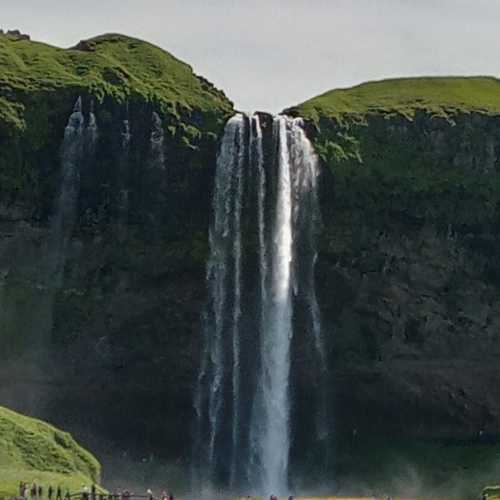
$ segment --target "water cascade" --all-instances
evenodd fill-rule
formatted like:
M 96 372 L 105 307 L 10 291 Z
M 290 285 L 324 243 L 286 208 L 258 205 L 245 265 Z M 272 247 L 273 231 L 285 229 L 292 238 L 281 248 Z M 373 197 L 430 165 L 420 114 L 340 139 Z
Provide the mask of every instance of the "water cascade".
M 152 158 L 152 167 L 161 169 L 165 169 L 164 144 L 164 132 L 161 119 L 157 112 L 152 112 L 152 125 L 150 137 L 151 152 Z
M 68 243 L 75 222 L 78 197 L 80 189 L 80 172 L 86 155 L 91 156 L 94 152 L 98 132 L 94 113 L 90 111 L 87 126 L 82 109 L 82 101 L 80 96 L 76 102 L 72 113 L 65 128 L 61 151 L 61 182 L 58 196 L 55 202 L 50 228 L 49 257 L 49 263 L 47 267 L 47 277 L 53 281 L 48 285 L 56 289 L 60 287 L 62 278 L 63 268 L 66 260 Z
M 290 400 L 293 395 L 291 376 L 294 335 L 302 337 L 305 344 L 310 345 L 316 360 L 310 371 L 326 374 L 326 362 L 314 282 L 314 268 L 316 259 L 315 236 L 320 222 L 317 190 L 318 160 L 304 132 L 302 121 L 284 116 L 251 115 L 236 114 L 227 122 L 218 158 L 213 199 L 213 219 L 210 231 L 210 256 L 207 268 L 209 298 L 204 317 L 204 345 L 195 403 L 198 419 L 195 449 L 201 480 L 224 485 L 242 493 L 287 494 L 292 415 Z M 317 384 L 317 429 L 320 434 L 327 418 L 322 392 L 323 384 Z M 299 328 L 295 323 L 295 317 L 305 317 Z
M 5 339 L 18 338 L 25 339 L 33 352 L 37 354 L 37 361 L 42 363 L 45 357 L 40 354 L 47 348 L 53 330 L 53 313 L 55 298 L 63 283 L 65 266 L 70 252 L 70 241 L 77 216 L 78 200 L 80 189 L 80 172 L 89 159 L 89 154 L 94 148 L 97 131 L 95 119 L 90 117 L 87 125 L 82 109 L 82 99 L 78 98 L 68 119 L 64 132 L 60 149 L 60 173 L 59 188 L 54 198 L 46 240 L 38 253 L 33 256 L 27 251 L 23 264 L 11 269 L 2 280 L 0 290 L 0 328 Z M 25 401 L 32 399 L 35 403 L 27 402 L 27 408 L 35 408 L 40 402 L 41 395 L 32 393 Z M 24 302 L 17 300 L 19 288 L 23 290 Z M 22 233 L 15 236 L 22 239 Z
M 132 136 L 130 124 L 128 117 L 122 121 L 122 129 L 120 133 L 121 139 L 121 147 L 119 157 L 118 180 L 117 182 L 119 187 L 117 199 L 117 204 L 119 227 L 120 238 L 124 238 L 126 234 L 130 203 L 129 196 L 129 191 L 127 187 L 129 184 L 129 172 L 130 152 Z

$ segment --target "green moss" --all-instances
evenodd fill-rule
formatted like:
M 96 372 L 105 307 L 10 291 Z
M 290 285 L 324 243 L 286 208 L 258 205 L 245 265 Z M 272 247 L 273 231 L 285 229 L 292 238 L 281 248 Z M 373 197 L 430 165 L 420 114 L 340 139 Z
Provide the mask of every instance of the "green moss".
M 85 113 L 93 102 L 100 128 L 110 130 L 117 129 L 124 117 L 146 124 L 145 118 L 154 110 L 159 113 L 171 147 L 189 152 L 199 150 L 207 143 L 214 144 L 213 137 L 219 135 L 228 116 L 233 113 L 233 106 L 226 96 L 201 77 L 194 74 L 191 67 L 154 45 L 121 35 L 106 35 L 81 42 L 74 48 L 62 49 L 40 43 L 0 34 L 0 197 L 32 202 L 44 197 L 49 190 L 47 184 L 58 170 L 58 154 L 66 122 L 77 97 L 83 96 Z
M 59 91 L 63 88 L 89 94 L 101 101 L 106 97 L 111 97 L 120 103 L 132 98 L 141 98 L 146 101 L 156 103 L 165 115 L 170 114 L 178 116 L 195 110 L 208 115 L 212 118 L 232 112 L 232 105 L 223 94 L 193 73 L 192 68 L 156 46 L 139 40 L 120 35 L 105 35 L 80 43 L 76 48 L 62 49 L 26 40 L 17 40 L 7 36 L 0 36 L 0 118 L 5 117 L 19 130 L 25 126 L 25 118 L 19 112 L 19 94 L 33 95 Z
M 496 486 L 488 486 L 483 489 L 482 496 L 487 498 L 489 500 L 495 500 L 500 499 L 500 486 L 494 485 Z
M 24 416 L 0 406 L 0 498 L 13 495 L 17 490 L 17 486 L 21 480 L 30 482 L 35 480 L 42 484 L 61 484 L 68 488 L 76 489 L 80 487 L 82 483 L 96 482 L 100 481 L 100 466 L 96 459 L 88 452 L 79 446 L 70 435 L 44 422 Z
M 500 115 L 500 80 L 486 77 L 457 78 L 413 78 L 372 82 L 348 89 L 328 92 L 288 111 L 303 116 L 314 128 L 313 140 L 318 153 L 335 178 L 334 207 L 337 221 L 342 217 L 359 217 L 359 222 L 370 220 L 387 221 L 404 220 L 406 226 L 431 221 L 445 228 L 450 224 L 467 230 L 496 221 L 500 199 L 500 177 L 494 169 L 481 164 L 488 146 L 485 132 L 497 122 L 489 121 Z M 475 159 L 469 164 L 466 160 L 453 161 L 458 150 Z
M 365 83 L 351 88 L 331 90 L 292 109 L 303 117 L 317 122 L 320 117 L 341 118 L 346 115 L 352 117 L 356 115 L 362 120 L 364 115 L 372 113 L 396 113 L 412 118 L 417 111 L 421 110 L 433 115 L 446 117 L 459 113 L 478 112 L 488 114 L 500 114 L 500 80 L 492 77 L 419 77 L 384 80 Z

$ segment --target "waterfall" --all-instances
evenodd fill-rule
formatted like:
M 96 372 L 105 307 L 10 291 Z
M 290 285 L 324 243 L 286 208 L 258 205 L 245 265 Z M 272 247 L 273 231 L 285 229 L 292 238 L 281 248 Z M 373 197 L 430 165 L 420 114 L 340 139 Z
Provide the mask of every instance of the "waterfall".
M 88 136 L 89 146 L 93 151 L 97 134 L 97 127 L 94 113 L 90 114 L 89 124 L 85 128 L 85 120 L 82 110 L 82 100 L 79 96 L 65 128 L 61 151 L 61 182 L 58 196 L 55 203 L 50 228 L 50 237 L 48 255 L 47 278 L 52 280 L 50 287 L 58 288 L 61 284 L 63 269 L 66 258 L 68 238 L 70 238 L 76 215 L 77 202 L 80 186 L 80 170 L 84 157 L 86 136 Z
M 286 490 L 289 446 L 289 396 L 288 386 L 290 363 L 290 342 L 292 335 L 292 313 L 291 274 L 293 240 L 292 227 L 292 202 L 290 156 L 288 145 L 287 122 L 286 117 L 278 117 L 278 174 L 274 225 L 270 261 L 271 259 L 270 293 L 264 305 L 267 317 L 263 333 L 261 379 L 263 398 L 261 433 L 258 444 L 261 462 L 262 484 L 267 491 L 285 494 Z
M 95 152 L 95 147 L 97 143 L 98 134 L 98 130 L 96 118 L 94 112 L 94 104 L 92 100 L 91 104 L 91 108 L 89 114 L 89 118 L 86 132 L 88 139 L 88 154 L 92 156 Z
M 124 238 L 127 232 L 127 223 L 128 219 L 130 202 L 129 197 L 129 190 L 126 188 L 129 184 L 129 174 L 130 148 L 132 136 L 129 118 L 127 118 L 122 121 L 122 129 L 120 133 L 121 139 L 121 148 L 119 156 L 119 161 L 118 178 L 117 182 L 119 187 L 117 195 L 117 207 L 119 226 L 120 237 Z
M 228 313 L 230 307 L 231 331 L 237 337 L 232 341 L 233 365 L 237 364 L 239 356 L 233 355 L 238 349 L 239 293 L 236 289 L 240 284 L 240 268 L 241 236 L 233 237 L 233 230 L 239 227 L 240 220 L 243 164 L 242 166 L 243 151 L 239 152 L 242 147 L 243 131 L 243 115 L 236 115 L 227 122 L 218 160 L 213 201 L 214 220 L 209 235 L 211 252 L 207 268 L 207 282 L 209 287 L 210 303 L 205 314 L 204 326 L 205 340 L 204 351 L 199 378 L 199 388 L 195 405 L 199 418 L 202 419 L 204 387 L 209 387 L 208 397 L 205 403 L 208 420 L 208 433 L 207 454 L 209 464 L 215 464 L 216 440 L 219 431 L 224 398 L 223 387 L 225 380 L 225 362 L 224 335 L 227 331 Z M 234 401 L 238 399 L 237 374 L 232 380 Z M 235 266 L 234 280 L 228 280 L 234 257 L 239 263 Z M 236 429 L 231 434 L 236 439 Z M 235 404 L 233 414 L 238 413 Z M 231 292 L 235 297 L 231 301 Z
M 320 221 L 317 193 L 318 162 L 312 147 L 304 132 L 301 120 L 283 116 L 271 117 L 237 114 L 227 122 L 217 161 L 213 201 L 213 217 L 210 229 L 210 256 L 207 267 L 208 302 L 203 318 L 203 351 L 195 400 L 197 430 L 194 450 L 203 479 L 231 487 L 234 492 L 266 494 L 288 494 L 288 470 L 291 441 L 291 361 L 294 335 L 307 335 L 307 341 L 315 352 L 320 371 L 326 370 L 319 309 L 314 284 L 314 268 L 316 260 L 316 235 Z M 306 332 L 294 331 L 296 308 L 304 309 L 302 314 L 308 317 Z M 318 394 L 318 402 L 325 399 Z
M 152 116 L 152 125 L 150 139 L 152 158 L 152 166 L 163 170 L 165 167 L 164 138 L 164 131 L 161 119 L 157 112 L 153 111 Z
M 69 251 L 69 244 L 77 217 L 78 201 L 80 190 L 80 174 L 85 162 L 91 158 L 95 151 L 98 130 L 94 114 L 90 111 L 88 124 L 82 110 L 82 100 L 80 96 L 76 102 L 66 125 L 60 151 L 61 163 L 61 173 L 59 191 L 54 201 L 50 223 L 47 245 L 44 249 L 43 259 L 40 266 L 40 288 L 42 292 L 37 301 L 37 306 L 29 313 L 33 324 L 37 330 L 40 347 L 44 348 L 53 328 L 53 311 L 56 294 L 63 285 L 64 271 Z
M 241 264 L 242 242 L 241 219 L 243 188 L 244 179 L 243 172 L 245 157 L 245 121 L 241 119 L 242 115 L 239 115 L 237 148 L 238 150 L 236 164 L 234 205 L 232 210 L 233 226 L 233 255 L 234 269 L 233 273 L 234 279 L 234 291 L 232 321 L 233 357 L 232 378 L 233 400 L 232 433 L 232 454 L 231 477 L 231 484 L 234 484 L 236 476 L 239 429 L 240 419 L 239 415 L 240 411 L 240 331 L 241 309 Z
M 121 143 L 122 149 L 128 152 L 130 145 L 131 138 L 132 136 L 130 128 L 130 123 L 129 119 L 124 119 L 122 124 L 123 128 L 121 134 L 122 141 Z

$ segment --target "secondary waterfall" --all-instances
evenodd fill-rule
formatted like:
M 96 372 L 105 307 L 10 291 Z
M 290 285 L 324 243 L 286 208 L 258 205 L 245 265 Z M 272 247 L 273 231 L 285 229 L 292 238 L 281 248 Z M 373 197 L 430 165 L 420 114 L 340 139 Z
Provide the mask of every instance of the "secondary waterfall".
M 88 125 L 85 127 L 85 119 L 82 110 L 82 100 L 80 96 L 76 102 L 72 113 L 65 128 L 61 151 L 61 182 L 58 196 L 55 203 L 50 228 L 49 261 L 47 276 L 54 282 L 50 285 L 55 288 L 59 288 L 66 258 L 67 246 L 76 217 L 77 201 L 80 188 L 80 171 L 86 154 L 93 155 L 97 137 L 97 126 L 94 113 L 90 111 Z
M 153 111 L 152 116 L 152 127 L 150 136 L 150 140 L 152 159 L 151 158 L 152 167 L 162 169 L 162 171 L 165 167 L 164 138 L 164 132 L 161 119 L 157 112 Z
M 214 482 L 245 493 L 287 494 L 292 415 L 290 400 L 293 393 L 291 372 L 294 334 L 313 349 L 316 361 L 310 371 L 326 372 L 326 362 L 314 282 L 314 267 L 316 259 L 315 237 L 320 221 L 317 191 L 318 161 L 311 144 L 304 133 L 302 121 L 284 116 L 247 115 L 237 114 L 227 122 L 218 158 L 213 199 L 213 218 L 210 230 L 210 256 L 207 268 L 209 298 L 203 321 L 204 345 L 195 403 L 198 420 L 195 452 L 204 481 Z M 318 434 L 326 420 L 323 394 L 317 394 L 317 406 L 311 410 L 321 417 L 316 421 Z M 295 317 L 307 318 L 298 327 Z M 323 385 L 312 389 L 321 392 Z

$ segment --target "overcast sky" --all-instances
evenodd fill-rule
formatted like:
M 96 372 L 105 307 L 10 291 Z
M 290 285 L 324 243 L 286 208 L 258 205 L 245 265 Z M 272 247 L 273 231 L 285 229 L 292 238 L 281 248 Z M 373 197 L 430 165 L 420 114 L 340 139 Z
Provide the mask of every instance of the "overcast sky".
M 241 110 L 266 110 L 275 112 L 332 88 L 349 86 L 363 81 L 396 76 L 450 74 L 486 74 L 500 76 L 500 0 L 83 0 L 0 0 L 0 28 L 9 29 L 17 28 L 38 40 L 65 47 L 73 45 L 81 39 L 108 32 L 118 32 L 145 39 L 164 48 L 193 66 L 194 70 L 222 88 Z

